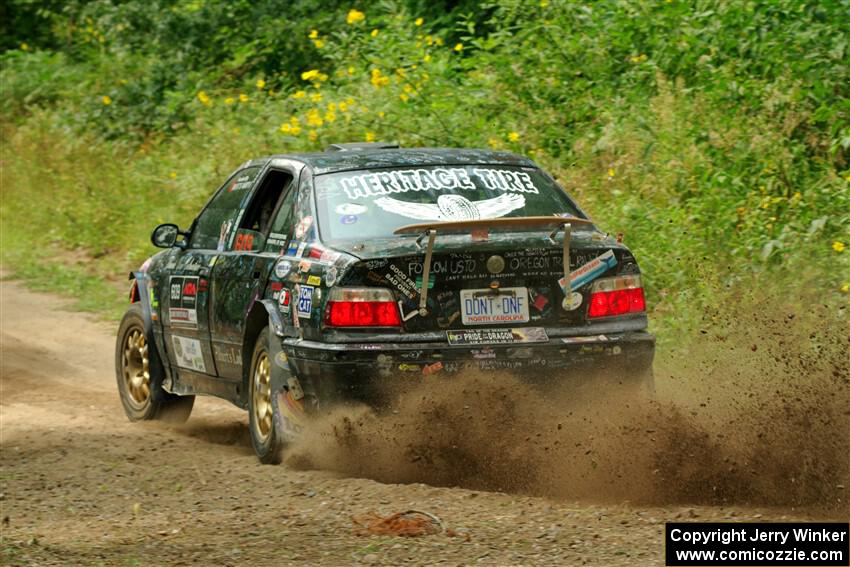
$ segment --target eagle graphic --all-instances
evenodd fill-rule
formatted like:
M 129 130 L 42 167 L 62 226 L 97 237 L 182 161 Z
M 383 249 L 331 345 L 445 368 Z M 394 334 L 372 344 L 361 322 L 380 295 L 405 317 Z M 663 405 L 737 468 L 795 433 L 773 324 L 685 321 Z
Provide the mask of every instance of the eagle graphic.
M 438 197 L 436 204 L 415 203 L 399 200 L 389 197 L 382 197 L 373 202 L 385 211 L 417 220 L 440 221 L 462 221 L 469 220 L 490 219 L 502 217 L 513 211 L 524 207 L 526 203 L 525 196 L 516 194 L 506 194 L 493 198 L 474 202 L 460 195 L 442 195 Z

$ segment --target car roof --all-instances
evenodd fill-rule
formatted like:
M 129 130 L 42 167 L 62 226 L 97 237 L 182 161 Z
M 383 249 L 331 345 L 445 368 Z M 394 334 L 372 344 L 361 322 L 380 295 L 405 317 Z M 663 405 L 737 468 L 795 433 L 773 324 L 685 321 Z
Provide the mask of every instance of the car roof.
M 316 175 L 355 170 L 395 167 L 409 167 L 435 165 L 501 165 L 527 167 L 537 167 L 535 163 L 526 157 L 507 152 L 479 149 L 441 148 L 370 148 L 327 152 L 282 154 L 268 156 L 265 160 L 280 158 L 299 161 L 309 166 Z

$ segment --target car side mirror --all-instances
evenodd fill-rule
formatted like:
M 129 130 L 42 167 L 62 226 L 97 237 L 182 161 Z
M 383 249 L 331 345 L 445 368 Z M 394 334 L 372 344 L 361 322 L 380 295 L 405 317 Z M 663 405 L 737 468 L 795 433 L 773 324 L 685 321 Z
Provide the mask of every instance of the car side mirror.
M 151 237 L 151 241 L 154 246 L 161 248 L 170 248 L 177 245 L 177 237 L 181 234 L 177 225 L 170 223 L 166 223 L 157 226 L 152 233 Z

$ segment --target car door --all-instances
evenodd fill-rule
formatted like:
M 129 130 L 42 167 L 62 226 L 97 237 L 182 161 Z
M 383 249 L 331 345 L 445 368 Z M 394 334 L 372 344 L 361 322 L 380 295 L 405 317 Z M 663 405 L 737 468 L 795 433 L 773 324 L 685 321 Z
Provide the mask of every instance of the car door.
M 276 221 L 282 208 L 291 207 L 293 195 L 297 186 L 300 164 L 275 160 L 271 167 L 266 170 L 237 222 L 236 229 L 228 248 L 219 254 L 211 275 L 211 297 L 210 318 L 211 342 L 219 377 L 226 380 L 240 381 L 242 377 L 243 359 L 243 344 L 247 317 L 255 302 L 262 299 L 267 280 L 277 258 L 286 245 L 287 236 L 275 230 Z
M 260 165 L 241 168 L 231 176 L 210 200 L 193 223 L 185 248 L 173 248 L 167 267 L 167 277 L 159 284 L 166 349 L 171 367 L 177 370 L 177 379 L 173 389 L 179 393 L 209 392 L 202 377 L 217 375 L 210 339 L 210 274 L 218 256 L 233 238 L 237 218 L 261 169 Z

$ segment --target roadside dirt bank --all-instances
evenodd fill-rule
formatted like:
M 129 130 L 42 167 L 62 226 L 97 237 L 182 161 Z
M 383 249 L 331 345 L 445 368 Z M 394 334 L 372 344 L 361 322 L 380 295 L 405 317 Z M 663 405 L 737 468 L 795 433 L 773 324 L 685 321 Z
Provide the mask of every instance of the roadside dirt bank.
M 740 394 L 753 386 L 761 358 L 745 363 L 723 357 L 708 367 L 694 354 L 659 372 L 660 406 L 640 406 L 609 417 L 604 405 L 572 406 L 573 416 L 551 415 L 556 401 L 515 394 L 508 377 L 491 389 L 490 377 L 470 377 L 425 396 L 398 402 L 412 412 L 380 417 L 348 413 L 349 429 L 339 417 L 316 430 L 313 447 L 294 447 L 291 459 L 300 452 L 301 468 L 258 465 L 248 442 L 246 414 L 211 397 L 198 400 L 192 417 L 184 427 L 127 423 L 118 400 L 112 366 L 114 329 L 82 314 L 65 311 L 62 299 L 29 292 L 13 281 L 0 281 L 0 506 L 3 565 L 348 565 L 352 564 L 615 565 L 659 564 L 663 551 L 663 522 L 676 519 L 725 520 L 784 520 L 846 517 L 846 459 L 829 456 L 850 439 L 844 386 L 804 395 L 804 386 L 778 395 L 787 405 Z M 411 509 L 433 512 L 461 536 L 436 535 L 413 539 L 354 535 L 351 517 L 370 512 L 386 514 Z M 630 437 L 622 428 L 630 429 L 653 456 L 635 449 L 618 462 Z M 705 391 L 690 378 L 698 373 L 725 381 Z M 788 492 L 792 477 L 822 488 L 791 491 L 789 498 L 770 498 Z M 664 433 L 664 422 L 674 431 L 678 414 L 688 425 L 681 437 Z M 677 487 L 672 493 L 659 492 L 647 473 Z M 753 429 L 762 423 L 782 424 L 776 434 Z M 499 393 L 512 393 L 517 403 L 499 405 Z M 520 421 L 511 434 L 502 423 L 513 416 Z M 726 441 L 733 426 L 747 435 Z M 391 428 L 401 432 L 395 439 L 385 433 Z M 306 461 L 322 470 L 303 470 Z M 728 457 L 732 465 L 712 466 Z M 787 436 L 796 431 L 802 443 Z

